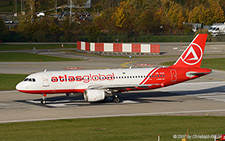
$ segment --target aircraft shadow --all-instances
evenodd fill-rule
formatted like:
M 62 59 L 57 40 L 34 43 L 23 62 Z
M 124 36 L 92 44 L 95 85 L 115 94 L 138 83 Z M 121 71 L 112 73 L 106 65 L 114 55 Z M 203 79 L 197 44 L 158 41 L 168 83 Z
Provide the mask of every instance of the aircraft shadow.
M 63 107 L 74 106 L 86 106 L 103 105 L 107 105 L 126 104 L 138 104 L 143 103 L 162 102 L 183 102 L 180 100 L 169 100 L 163 97 L 183 96 L 184 95 L 197 95 L 202 94 L 225 93 L 225 85 L 223 86 L 216 87 L 205 89 L 199 90 L 179 91 L 169 91 L 163 92 L 159 90 L 160 91 L 151 91 L 141 92 L 139 91 L 127 93 L 119 93 L 118 96 L 120 97 L 121 101 L 120 103 L 115 103 L 112 101 L 112 97 L 109 97 L 105 100 L 91 103 L 87 102 L 84 101 L 83 96 L 68 97 L 64 96 L 59 96 L 51 97 L 47 98 L 47 105 L 43 105 L 39 102 L 43 99 L 25 100 L 18 100 L 15 102 L 19 102 L 26 103 L 36 105 L 43 106 L 51 108 L 55 108 L 60 107 L 56 105 L 58 104 L 58 105 L 62 104 L 66 106 Z

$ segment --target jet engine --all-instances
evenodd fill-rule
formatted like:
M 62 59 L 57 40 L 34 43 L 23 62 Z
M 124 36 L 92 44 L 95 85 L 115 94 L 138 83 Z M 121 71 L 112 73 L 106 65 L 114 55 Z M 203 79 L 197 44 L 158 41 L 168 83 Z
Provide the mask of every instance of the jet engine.
M 101 101 L 99 100 L 104 100 L 105 98 L 105 91 L 103 90 L 87 90 L 85 91 L 84 92 L 84 97 L 85 101 L 92 102 Z

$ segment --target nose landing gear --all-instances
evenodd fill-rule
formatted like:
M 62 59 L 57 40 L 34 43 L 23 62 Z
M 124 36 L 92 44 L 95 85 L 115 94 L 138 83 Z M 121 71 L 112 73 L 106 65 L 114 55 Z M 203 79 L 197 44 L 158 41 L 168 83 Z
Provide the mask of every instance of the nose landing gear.
M 43 100 L 41 100 L 41 104 L 45 105 L 46 104 L 46 100 L 47 94 L 42 94 L 43 96 Z

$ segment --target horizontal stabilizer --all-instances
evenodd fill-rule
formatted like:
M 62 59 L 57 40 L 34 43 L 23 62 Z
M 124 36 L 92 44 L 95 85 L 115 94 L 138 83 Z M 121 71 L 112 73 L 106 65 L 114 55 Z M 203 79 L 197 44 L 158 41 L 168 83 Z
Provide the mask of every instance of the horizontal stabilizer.
M 197 76 L 198 77 L 209 74 L 210 72 L 211 74 L 211 70 L 207 72 L 188 72 L 187 71 L 186 76 L 191 78 L 192 77 Z
M 188 74 L 192 75 L 205 75 L 210 73 L 212 72 L 193 72 Z

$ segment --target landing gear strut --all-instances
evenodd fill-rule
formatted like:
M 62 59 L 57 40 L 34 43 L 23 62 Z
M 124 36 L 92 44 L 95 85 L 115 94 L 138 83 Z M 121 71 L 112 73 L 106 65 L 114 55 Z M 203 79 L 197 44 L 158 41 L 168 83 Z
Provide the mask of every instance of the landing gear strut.
M 118 103 L 120 102 L 120 99 L 116 94 L 113 98 L 113 102 Z
M 41 104 L 45 105 L 46 104 L 46 100 L 47 94 L 43 94 L 43 100 L 41 100 Z

